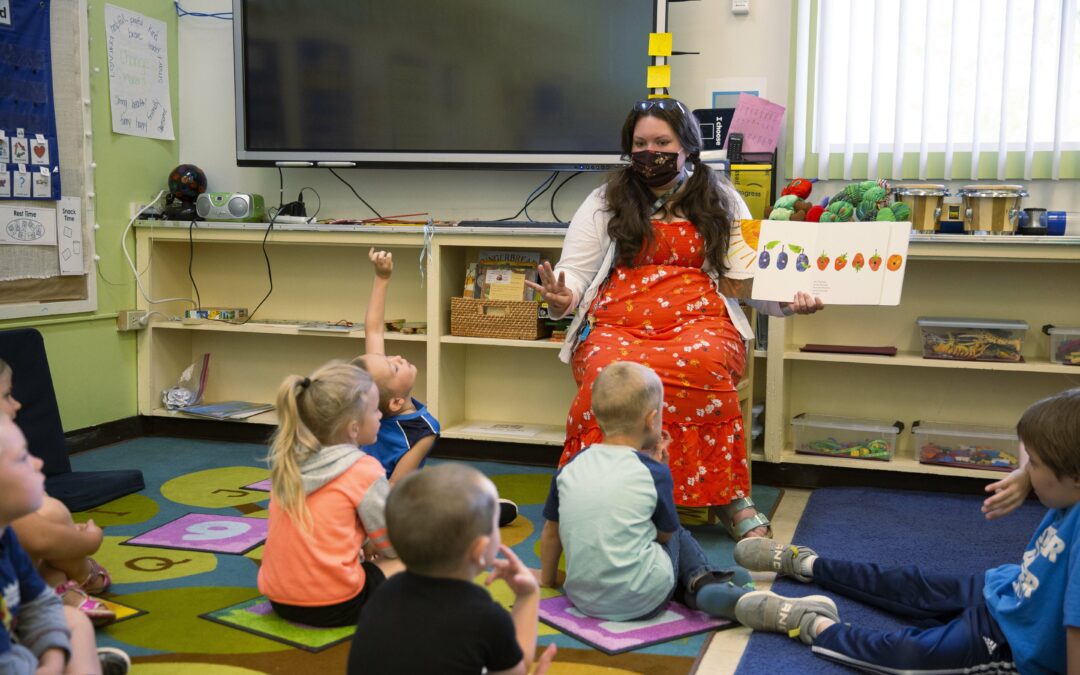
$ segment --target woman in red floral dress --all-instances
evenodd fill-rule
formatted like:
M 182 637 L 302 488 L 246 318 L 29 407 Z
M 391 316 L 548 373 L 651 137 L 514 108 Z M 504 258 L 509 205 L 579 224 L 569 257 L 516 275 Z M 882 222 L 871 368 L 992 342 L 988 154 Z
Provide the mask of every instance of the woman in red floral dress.
M 711 514 L 736 538 L 768 535 L 768 519 L 751 502 L 744 432 L 736 388 L 747 359 L 744 340 L 753 336 L 737 302 L 727 299 L 720 289 L 735 297 L 748 297 L 755 252 L 743 239 L 740 221 L 751 218 L 741 198 L 724 177 L 714 174 L 700 159 L 701 141 L 697 123 L 686 107 L 675 99 L 655 99 L 638 102 L 622 126 L 622 150 L 632 163 L 587 197 L 570 224 L 558 266 L 541 265 L 539 289 L 555 317 L 579 308 L 561 356 L 570 363 L 579 389 L 567 418 L 567 435 L 560 465 L 603 437 L 591 413 L 591 383 L 607 364 L 619 360 L 637 361 L 651 367 L 664 381 L 664 429 L 671 438 L 669 451 L 677 504 L 686 507 L 712 507 Z M 761 312 L 781 316 L 820 310 L 821 300 L 800 293 L 792 303 L 754 303 Z

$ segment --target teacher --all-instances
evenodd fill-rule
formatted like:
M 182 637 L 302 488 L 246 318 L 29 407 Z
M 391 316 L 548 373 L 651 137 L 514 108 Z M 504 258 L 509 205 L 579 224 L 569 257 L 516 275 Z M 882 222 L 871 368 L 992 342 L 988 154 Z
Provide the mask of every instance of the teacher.
M 559 358 L 570 364 L 579 390 L 569 410 L 561 466 L 603 436 L 591 412 L 591 387 L 596 375 L 614 360 L 636 361 L 653 369 L 664 383 L 663 428 L 670 439 L 669 452 L 676 504 L 682 507 L 708 507 L 709 522 L 719 521 L 733 538 L 770 536 L 769 521 L 750 500 L 748 458 L 736 386 L 745 367 L 746 343 L 753 335 L 736 298 L 749 298 L 755 250 L 744 242 L 740 221 L 752 219 L 747 207 L 725 176 L 713 172 L 700 158 L 702 143 L 697 122 L 685 105 L 671 97 L 638 101 L 625 120 L 620 137 L 622 153 L 631 161 L 585 199 L 570 222 L 558 265 L 541 264 L 539 284 L 530 283 L 544 298 L 554 319 L 578 309 Z M 791 303 L 748 301 L 760 311 L 775 316 L 812 313 L 822 308 L 821 300 L 800 292 Z

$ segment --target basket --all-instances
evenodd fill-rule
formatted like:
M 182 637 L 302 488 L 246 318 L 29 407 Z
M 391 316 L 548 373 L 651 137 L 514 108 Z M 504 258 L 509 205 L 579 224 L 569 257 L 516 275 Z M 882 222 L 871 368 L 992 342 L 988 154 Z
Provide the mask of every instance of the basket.
M 456 336 L 532 340 L 536 340 L 545 336 L 545 327 L 538 317 L 540 303 L 535 301 L 491 300 L 451 297 L 450 334 Z

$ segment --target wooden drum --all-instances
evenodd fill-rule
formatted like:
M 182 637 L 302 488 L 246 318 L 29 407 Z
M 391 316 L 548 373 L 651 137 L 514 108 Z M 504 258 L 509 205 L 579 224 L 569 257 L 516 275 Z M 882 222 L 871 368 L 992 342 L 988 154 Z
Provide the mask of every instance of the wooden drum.
M 999 235 L 1016 233 L 1022 198 L 1029 194 L 1021 185 L 1001 185 L 977 184 L 966 186 L 957 192 L 963 198 L 963 215 L 964 231 L 968 233 Z
M 944 197 L 949 194 L 945 185 L 928 183 L 896 184 L 892 189 L 893 193 L 897 200 L 905 204 L 911 209 L 912 230 L 919 233 L 933 233 L 937 231 Z

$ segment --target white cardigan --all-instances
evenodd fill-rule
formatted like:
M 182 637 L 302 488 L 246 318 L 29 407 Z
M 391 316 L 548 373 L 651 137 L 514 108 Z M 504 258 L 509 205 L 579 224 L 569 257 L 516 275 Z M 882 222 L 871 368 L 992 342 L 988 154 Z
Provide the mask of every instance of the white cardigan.
M 573 300 L 569 307 L 577 307 L 578 311 L 568 331 L 560 355 L 561 361 L 569 363 L 590 306 L 600 287 L 607 278 L 615 258 L 615 245 L 608 233 L 608 224 L 612 215 L 606 208 L 605 191 L 607 185 L 601 185 L 589 194 L 573 216 L 565 237 L 560 260 L 555 268 L 555 274 L 565 273 L 565 284 L 573 292 Z M 734 263 L 730 256 L 736 244 L 742 242 L 741 230 L 733 226 L 729 246 L 729 268 L 723 276 L 732 279 L 747 279 L 753 277 L 752 269 Z M 782 305 L 775 301 L 748 300 L 761 313 L 775 316 L 788 316 Z M 753 218 L 741 195 L 729 185 L 721 184 L 739 207 L 738 220 L 745 220 Z M 753 339 L 753 334 L 746 322 L 733 321 L 745 339 Z M 718 295 L 728 301 L 719 290 L 719 275 L 706 264 L 704 270 L 713 280 Z M 567 312 L 551 318 L 559 319 L 569 312 Z M 729 312 L 734 303 L 728 302 Z

